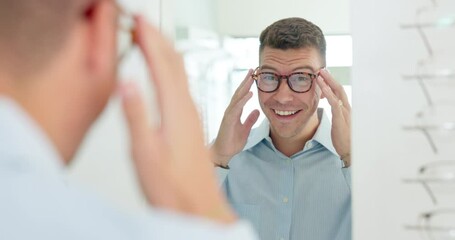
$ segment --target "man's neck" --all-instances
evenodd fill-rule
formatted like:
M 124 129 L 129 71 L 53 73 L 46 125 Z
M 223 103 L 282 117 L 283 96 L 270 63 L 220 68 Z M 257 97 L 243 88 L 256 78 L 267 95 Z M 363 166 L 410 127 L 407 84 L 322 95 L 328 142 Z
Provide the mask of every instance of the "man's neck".
M 66 164 L 73 152 L 74 145 L 71 141 L 73 137 L 72 131 L 67 130 L 76 128 L 77 126 L 67 119 L 74 119 L 73 115 L 71 115 L 72 111 L 65 111 L 68 109 L 75 109 L 66 104 L 69 101 L 62 101 L 64 95 L 70 95 L 66 89 L 78 90 L 69 84 L 67 84 L 69 78 L 58 74 L 61 71 L 48 71 L 43 71 L 30 77 L 24 78 L 13 77 L 11 78 L 2 78 L 0 81 L 0 94 L 12 100 L 20 106 L 27 114 L 41 129 L 46 135 L 52 143 L 60 155 L 62 161 Z M 73 126 L 70 128 L 67 126 Z
M 276 134 L 275 135 L 271 129 L 270 135 L 274 145 L 277 150 L 278 150 L 286 156 L 289 157 L 301 151 L 308 140 L 312 139 L 318 128 L 320 121 L 318 110 L 309 120 L 301 133 L 295 136 L 287 138 L 282 137 Z

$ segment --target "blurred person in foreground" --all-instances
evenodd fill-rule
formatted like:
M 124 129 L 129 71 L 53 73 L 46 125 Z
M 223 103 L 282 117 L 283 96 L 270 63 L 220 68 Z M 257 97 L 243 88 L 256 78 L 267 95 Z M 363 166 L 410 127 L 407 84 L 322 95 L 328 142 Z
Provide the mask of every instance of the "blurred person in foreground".
M 256 239 L 248 223 L 237 220 L 218 188 L 207 150 L 204 145 L 202 131 L 197 113 L 190 97 L 181 56 L 175 52 L 171 44 L 154 27 L 149 26 L 140 15 L 135 17 L 134 41 L 139 47 L 150 71 L 152 82 L 156 88 L 161 125 L 153 125 L 148 121 L 144 103 L 136 86 L 131 83 L 121 86 L 120 90 L 131 139 L 131 151 L 140 184 L 151 207 L 149 215 L 140 218 L 123 214 L 97 198 L 65 183 L 65 167 L 69 165 L 86 133 L 105 107 L 110 97 L 117 88 L 116 73 L 118 63 L 117 46 L 118 17 L 123 14 L 114 0 L 0 0 L 0 225 L 0 239 L 59 239 L 110 239 Z

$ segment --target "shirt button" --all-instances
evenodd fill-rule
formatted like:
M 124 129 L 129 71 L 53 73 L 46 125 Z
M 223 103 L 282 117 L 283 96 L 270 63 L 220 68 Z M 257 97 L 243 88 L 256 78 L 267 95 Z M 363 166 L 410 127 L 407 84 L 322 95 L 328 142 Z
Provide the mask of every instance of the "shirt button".
M 286 197 L 284 197 L 283 200 L 284 203 L 288 203 L 289 199 Z
M 312 148 L 313 144 L 312 142 L 308 142 L 307 147 L 308 148 Z

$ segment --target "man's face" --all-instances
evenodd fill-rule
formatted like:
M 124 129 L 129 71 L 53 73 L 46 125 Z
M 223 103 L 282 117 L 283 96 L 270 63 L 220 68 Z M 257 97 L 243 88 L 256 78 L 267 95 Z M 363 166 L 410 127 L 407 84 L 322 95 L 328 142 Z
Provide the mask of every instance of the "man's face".
M 270 123 L 272 137 L 275 136 L 282 138 L 297 138 L 303 134 L 305 128 L 311 119 L 316 119 L 316 112 L 320 97 L 320 90 L 314 82 L 311 88 L 308 92 L 302 93 L 293 92 L 289 87 L 284 77 L 276 91 L 269 93 L 258 91 L 259 102 L 263 111 Z M 259 72 L 272 72 L 281 75 L 288 75 L 295 72 L 304 72 L 316 74 L 323 66 L 320 54 L 315 48 L 307 48 L 283 50 L 265 47 L 262 52 L 260 58 L 260 67 Z

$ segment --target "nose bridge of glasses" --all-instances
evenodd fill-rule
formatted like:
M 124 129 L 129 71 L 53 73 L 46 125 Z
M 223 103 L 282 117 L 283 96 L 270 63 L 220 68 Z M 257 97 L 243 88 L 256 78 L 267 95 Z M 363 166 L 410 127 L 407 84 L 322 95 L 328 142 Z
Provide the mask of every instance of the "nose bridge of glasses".
M 279 102 L 283 103 L 287 102 L 292 101 L 294 92 L 292 89 L 288 79 L 289 79 L 289 76 L 283 75 L 277 75 L 278 79 L 278 83 L 277 88 L 274 93 L 274 98 Z M 285 85 L 283 86 L 280 85 Z
M 289 80 L 291 75 L 277 75 L 279 83 L 279 85 L 283 84 L 291 86 L 289 84 L 290 80 Z

